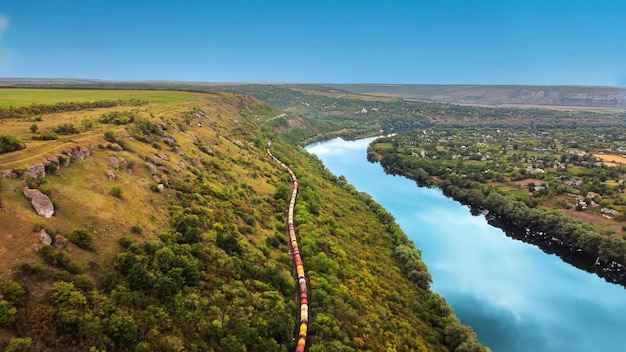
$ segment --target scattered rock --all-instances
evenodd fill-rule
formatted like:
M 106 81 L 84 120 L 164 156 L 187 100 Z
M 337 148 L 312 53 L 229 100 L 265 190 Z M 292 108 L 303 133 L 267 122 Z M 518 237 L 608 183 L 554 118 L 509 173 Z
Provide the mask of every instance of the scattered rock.
M 41 244 L 44 245 L 51 245 L 52 242 L 52 238 L 48 235 L 45 229 L 42 229 L 39 233 L 39 239 Z
M 208 146 L 202 146 L 201 149 L 203 152 L 209 155 L 213 155 L 213 150 Z
M 164 185 L 161 183 L 159 183 L 157 187 L 157 188 L 159 192 L 163 192 L 164 188 Z
M 56 235 L 54 240 L 53 247 L 57 249 L 61 249 L 66 247 L 67 241 L 67 240 L 64 236 L 60 235 Z
M 182 169 L 186 169 L 186 164 L 184 162 L 180 161 L 179 161 L 177 165 L 178 167 Z
M 169 161 L 170 160 L 169 156 L 162 152 L 160 152 L 156 155 L 160 158 L 166 161 Z
M 124 150 L 122 146 L 117 143 L 114 143 L 107 145 L 107 149 L 115 151 L 122 151 Z
M 175 147 L 174 152 L 179 156 L 180 156 L 184 155 L 184 151 L 179 147 L 177 147 L 179 146 Z
M 90 150 L 85 148 L 77 147 L 73 152 L 74 157 L 75 157 L 78 159 L 82 160 L 86 157 L 90 155 Z
M 43 194 L 40 190 L 36 189 L 32 189 L 24 188 L 23 193 L 28 198 L 38 214 L 46 218 L 50 218 L 54 213 L 54 207 L 47 195 Z
M 153 175 L 153 180 L 157 183 L 161 183 L 161 179 L 156 175 Z
M 157 165 L 161 162 L 160 158 L 155 155 L 156 156 L 152 156 L 151 155 L 150 160 L 153 164 Z
M 144 164 L 151 174 L 155 174 L 157 171 L 157 169 L 155 165 L 149 162 L 145 162 L 145 164 Z
M 115 181 L 116 180 L 116 176 L 114 172 L 111 170 L 107 170 L 106 173 L 107 178 L 112 181 Z
M 110 156 L 109 159 L 110 164 L 113 168 L 117 170 L 119 167 L 120 161 L 114 156 Z
M 193 157 L 193 161 L 195 166 L 200 168 L 204 166 L 201 159 L 199 157 L 195 157 L 194 159 Z
M 168 137 L 165 137 L 161 138 L 161 141 L 166 144 L 169 145 L 171 145 L 175 143 L 175 140 L 172 138 Z
M 17 178 L 18 176 L 18 174 L 10 170 L 6 170 L 8 171 L 4 171 L 0 172 L 0 177 L 3 178 Z

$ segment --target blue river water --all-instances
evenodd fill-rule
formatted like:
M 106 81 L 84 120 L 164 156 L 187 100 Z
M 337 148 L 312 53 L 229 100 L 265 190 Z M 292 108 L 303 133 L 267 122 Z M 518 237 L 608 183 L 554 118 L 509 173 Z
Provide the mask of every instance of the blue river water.
M 356 141 L 332 140 L 307 146 L 308 152 L 317 155 L 334 175 L 342 175 L 359 190 L 369 194 L 390 212 L 407 235 L 422 252 L 422 258 L 428 267 L 433 279 L 432 290 L 442 295 L 453 308 L 461 322 L 472 327 L 477 334 L 478 340 L 496 352 L 565 352 L 626 351 L 626 289 L 569 265 L 556 256 L 547 254 L 536 247 L 508 237 L 500 229 L 490 226 L 483 216 L 471 216 L 469 208 L 444 196 L 440 190 L 417 187 L 416 183 L 403 177 L 387 175 L 379 164 L 369 163 L 366 159 L 366 150 L 373 137 Z

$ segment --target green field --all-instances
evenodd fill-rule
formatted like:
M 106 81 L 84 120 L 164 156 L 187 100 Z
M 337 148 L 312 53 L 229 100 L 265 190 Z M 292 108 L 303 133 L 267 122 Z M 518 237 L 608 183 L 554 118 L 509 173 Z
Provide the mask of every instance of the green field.
M 174 103 L 198 100 L 193 92 L 151 90 L 93 90 L 71 89 L 26 89 L 4 88 L 0 90 L 0 107 L 19 106 L 25 106 L 35 103 L 51 104 L 68 101 L 85 101 L 114 100 L 123 99 L 121 100 L 135 99 L 156 102 Z

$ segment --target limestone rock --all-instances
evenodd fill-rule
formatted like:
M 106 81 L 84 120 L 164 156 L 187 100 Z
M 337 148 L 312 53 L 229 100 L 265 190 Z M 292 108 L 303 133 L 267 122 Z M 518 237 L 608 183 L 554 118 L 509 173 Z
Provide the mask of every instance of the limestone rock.
M 66 247 L 67 241 L 67 240 L 64 236 L 58 235 L 56 235 L 54 241 L 53 247 L 57 249 L 61 249 Z
M 157 171 L 157 169 L 155 165 L 149 162 L 147 162 L 144 164 L 151 174 L 155 174 Z
M 33 179 L 38 179 L 39 177 L 40 176 L 45 177 L 45 168 L 44 164 L 37 164 L 27 168 L 25 171 L 25 174 L 29 174 Z
M 77 147 L 73 152 L 74 157 L 75 157 L 78 159 L 82 160 L 86 157 L 90 155 L 90 150 L 85 148 Z
M 118 169 L 119 167 L 120 161 L 114 156 L 110 156 L 109 158 L 109 162 L 111 166 L 115 169 Z
M 116 176 L 114 172 L 111 170 L 107 170 L 106 173 L 107 178 L 112 181 L 115 181 L 116 180 Z
M 54 213 L 54 207 L 48 196 L 43 193 L 37 189 L 31 189 L 25 188 L 23 191 L 24 195 L 30 200 L 37 213 L 41 216 L 48 218 L 52 217 Z
M 203 152 L 209 155 L 213 155 L 213 150 L 208 146 L 202 146 L 201 149 Z
M 52 238 L 48 235 L 45 229 L 42 229 L 39 233 L 39 239 L 41 244 L 44 245 L 51 245 L 52 242 Z
M 160 158 L 166 161 L 169 161 L 170 159 L 168 155 L 162 152 L 160 152 L 156 155 Z

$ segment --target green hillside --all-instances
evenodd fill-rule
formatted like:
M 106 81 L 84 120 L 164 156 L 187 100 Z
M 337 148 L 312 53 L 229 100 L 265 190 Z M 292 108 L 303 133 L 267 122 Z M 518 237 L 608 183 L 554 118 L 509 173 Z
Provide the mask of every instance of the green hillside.
M 264 151 L 268 137 L 272 139 L 272 152 L 297 173 L 300 187 L 295 219 L 301 251 L 310 286 L 309 351 L 395 350 L 400 351 L 481 351 L 470 328 L 461 325 L 443 299 L 429 290 L 430 277 L 416 250 L 385 210 L 340 178 L 331 175 L 315 158 L 290 145 L 269 120 L 282 112 L 248 96 L 227 93 L 193 94 L 182 100 L 179 92 L 158 92 L 162 99 L 143 98 L 122 92 L 115 99 L 141 99 L 141 105 L 121 105 L 2 119 L 2 133 L 20 139 L 26 148 L 0 155 L 0 232 L 4 241 L 0 242 L 0 349 L 15 351 L 162 351 L 201 350 L 230 351 L 289 351 L 295 347 L 297 311 L 294 295 L 296 290 L 285 230 L 285 202 L 289 193 L 289 176 L 270 159 Z M 39 216 L 21 191 L 24 185 L 48 195 L 55 209 L 54 217 Z M 44 229 L 53 240 L 51 245 L 41 244 L 39 232 Z M 54 134 L 56 139 L 41 139 L 44 134 Z M 23 98 L 25 104 L 38 102 Z

